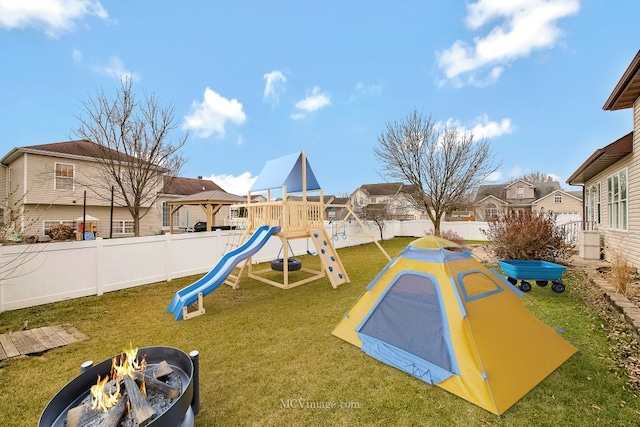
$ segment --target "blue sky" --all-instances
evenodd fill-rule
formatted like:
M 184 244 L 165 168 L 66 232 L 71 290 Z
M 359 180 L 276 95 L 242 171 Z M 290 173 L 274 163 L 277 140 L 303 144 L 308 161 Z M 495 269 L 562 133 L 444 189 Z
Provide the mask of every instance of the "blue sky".
M 83 102 L 100 90 L 113 94 L 123 75 L 131 75 L 138 94 L 145 90 L 158 96 L 162 105 L 174 106 L 178 135 L 189 128 L 190 137 L 182 153 L 187 161 L 180 176 L 210 178 L 228 191 L 244 194 L 268 160 L 304 150 L 325 194 L 347 195 L 363 184 L 386 181 L 372 152 L 386 123 L 402 120 L 415 109 L 439 122 L 448 122 L 489 139 L 502 166 L 491 182 L 498 183 L 534 170 L 555 175 L 566 189 L 566 179 L 593 152 L 633 130 L 631 110 L 604 112 L 602 106 L 639 48 L 638 0 L 594 1 L 564 0 L 390 1 L 192 1 L 0 0 L 0 155 L 16 147 L 71 140 Z

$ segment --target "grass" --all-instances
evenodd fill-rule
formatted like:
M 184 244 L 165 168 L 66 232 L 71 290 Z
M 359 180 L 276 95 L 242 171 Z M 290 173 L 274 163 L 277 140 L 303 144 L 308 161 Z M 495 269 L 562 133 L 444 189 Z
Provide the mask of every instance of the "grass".
M 80 364 L 86 360 L 102 361 L 131 346 L 142 347 L 158 345 L 172 346 L 184 351 L 199 350 L 201 407 L 196 419 L 196 426 L 281 426 L 286 425 L 331 426 L 448 426 L 457 425 L 480 426 L 638 426 L 640 404 L 611 353 L 606 322 L 598 310 L 584 302 L 589 283 L 580 273 L 565 274 L 566 292 L 558 295 L 547 288 L 535 287 L 526 297 L 526 302 L 543 321 L 566 330 L 567 338 L 580 350 L 499 418 L 437 387 L 429 385 L 367 356 L 357 348 L 331 335 L 332 329 L 387 261 L 372 243 L 361 247 L 340 249 L 339 253 L 352 282 L 334 290 L 326 279 L 288 290 L 245 279 L 237 291 L 225 286 L 204 298 L 206 314 L 190 320 L 177 322 L 165 310 L 175 292 L 192 282 L 197 276 L 91 297 L 0 313 L 0 332 L 20 330 L 27 319 L 30 328 L 69 322 L 90 339 L 35 356 L 15 358 L 0 362 L 0 418 L 3 426 L 34 426 L 47 403 L 64 385 L 78 374 Z M 412 238 L 400 238 L 383 242 L 385 249 L 394 257 Z M 319 257 L 303 256 L 303 265 L 319 267 Z

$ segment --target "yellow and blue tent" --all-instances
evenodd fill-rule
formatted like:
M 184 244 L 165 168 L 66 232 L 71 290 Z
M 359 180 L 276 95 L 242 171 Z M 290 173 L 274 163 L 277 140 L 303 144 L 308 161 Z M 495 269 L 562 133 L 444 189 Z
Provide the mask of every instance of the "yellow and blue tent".
M 333 331 L 333 335 L 359 347 L 370 356 L 431 384 L 442 388 L 498 415 L 504 412 L 575 353 L 577 349 L 563 338 L 560 332 L 543 323 L 528 310 L 521 300 L 523 294 L 495 271 L 486 267 L 472 256 L 470 252 L 451 242 L 434 236 L 428 236 L 412 242 L 377 275 L 360 298 L 345 315 Z

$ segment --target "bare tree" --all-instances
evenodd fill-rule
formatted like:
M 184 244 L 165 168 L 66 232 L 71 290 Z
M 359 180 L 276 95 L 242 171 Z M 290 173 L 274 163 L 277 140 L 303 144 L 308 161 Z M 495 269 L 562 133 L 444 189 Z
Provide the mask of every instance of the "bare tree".
M 553 182 L 558 180 L 552 175 L 539 171 L 534 171 L 525 174 L 518 178 L 514 178 L 509 182 L 513 182 L 519 179 L 523 180 L 527 182 L 532 183 Z
M 383 231 L 385 226 L 385 222 L 393 219 L 392 215 L 389 211 L 389 206 L 386 204 L 370 204 L 358 210 L 358 215 L 361 219 L 373 222 L 378 228 L 380 232 L 381 240 L 384 240 L 384 236 Z
M 486 139 L 474 140 L 473 133 L 460 130 L 449 124 L 438 126 L 430 116 L 426 118 L 415 110 L 401 122 L 387 122 L 385 131 L 378 138 L 378 144 L 374 149 L 374 154 L 383 167 L 382 174 L 393 180 L 404 180 L 415 187 L 414 198 L 418 208 L 424 208 L 434 225 L 434 233 L 440 236 L 440 223 L 447 210 L 471 199 L 478 185 L 484 181 L 488 175 L 496 171 L 500 165 L 495 162 L 490 144 Z
M 161 107 L 156 96 L 145 93 L 143 102 L 138 101 L 133 92 L 132 80 L 126 77 L 111 100 L 102 89 L 94 97 L 82 102 L 84 114 L 78 115 L 79 126 L 75 133 L 80 139 L 91 141 L 98 145 L 99 151 L 95 157 L 101 167 L 104 176 L 99 180 L 94 180 L 89 187 L 99 196 L 110 195 L 112 185 L 116 190 L 115 198 L 119 204 L 127 207 L 134 222 L 134 235 L 140 236 L 140 220 L 148 213 L 150 208 L 164 190 L 163 185 L 169 182 L 162 177 L 174 178 L 178 174 L 184 162 L 184 158 L 179 154 L 179 150 L 184 146 L 188 138 L 188 132 L 179 137 L 174 141 L 170 141 L 172 131 L 177 127 L 172 106 Z

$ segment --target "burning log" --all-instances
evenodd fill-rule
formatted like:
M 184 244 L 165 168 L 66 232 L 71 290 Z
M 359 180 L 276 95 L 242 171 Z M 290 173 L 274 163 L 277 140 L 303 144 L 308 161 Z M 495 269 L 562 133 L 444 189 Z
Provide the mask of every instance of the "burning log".
M 137 423 L 141 427 L 146 426 L 151 419 L 155 416 L 155 412 L 144 396 L 142 394 L 136 382 L 130 376 L 125 376 L 123 380 L 126 389 L 129 396 L 129 400 L 131 407 L 132 413 Z
M 172 373 L 174 371 L 171 367 L 167 362 L 163 360 L 154 367 L 153 366 L 152 372 L 149 372 L 149 370 L 146 370 L 145 373 L 149 373 L 151 375 L 155 378 L 160 378 L 165 377 Z
M 77 427 L 86 425 L 101 417 L 105 412 L 101 410 L 91 409 L 90 405 L 80 405 L 71 409 L 67 412 L 66 425 L 68 427 Z
M 149 374 L 145 372 L 144 375 L 141 371 L 136 371 L 135 374 L 136 380 L 141 382 L 144 381 L 147 390 L 152 390 L 156 392 L 161 393 L 170 399 L 174 399 L 180 396 L 180 391 L 159 380 L 156 379 Z
M 117 404 L 108 411 L 106 416 L 102 419 L 98 425 L 98 427 L 114 427 L 118 425 L 123 417 L 125 413 L 127 399 L 126 398 L 127 394 L 123 394 Z

